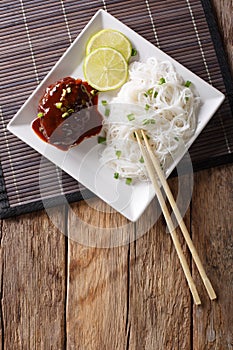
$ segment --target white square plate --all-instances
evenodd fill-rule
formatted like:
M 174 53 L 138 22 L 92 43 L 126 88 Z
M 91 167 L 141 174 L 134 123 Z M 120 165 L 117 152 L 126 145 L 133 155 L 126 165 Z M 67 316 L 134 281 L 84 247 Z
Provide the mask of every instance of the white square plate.
M 9 132 L 11 132 L 73 177 L 119 212 L 132 221 L 136 221 L 144 211 L 154 196 L 155 194 L 151 184 L 147 183 L 139 183 L 130 186 L 125 184 L 124 181 L 116 181 L 113 176 L 113 171 L 106 167 L 101 166 L 99 160 L 99 155 L 102 145 L 98 145 L 96 136 L 85 140 L 79 145 L 65 152 L 43 142 L 34 132 L 31 127 L 32 121 L 37 114 L 37 108 L 40 97 L 44 94 L 45 88 L 49 85 L 62 78 L 68 76 L 84 79 L 82 67 L 85 51 L 87 41 L 92 34 L 104 28 L 112 28 L 120 31 L 127 36 L 138 53 L 137 60 L 144 60 L 149 57 L 154 56 L 159 60 L 170 60 L 173 64 L 179 74 L 186 80 L 192 81 L 195 85 L 200 95 L 201 101 L 201 107 L 198 116 L 198 122 L 196 132 L 187 144 L 187 149 L 192 144 L 218 108 L 224 99 L 224 95 L 156 47 L 108 13 L 103 10 L 99 10 L 94 16 L 61 58 L 24 104 L 8 125 Z M 172 166 L 168 171 L 167 175 L 174 169 L 181 156 Z

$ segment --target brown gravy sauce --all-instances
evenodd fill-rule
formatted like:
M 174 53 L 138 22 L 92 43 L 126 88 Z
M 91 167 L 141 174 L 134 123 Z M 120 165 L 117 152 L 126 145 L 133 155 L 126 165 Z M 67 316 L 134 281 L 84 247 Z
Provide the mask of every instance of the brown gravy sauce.
M 67 150 L 71 147 L 77 145 L 86 138 L 96 135 L 101 131 L 102 125 L 102 117 L 97 108 L 98 98 L 96 91 L 93 95 L 93 88 L 86 82 L 84 82 L 80 79 L 75 79 L 70 77 L 66 77 L 47 87 L 44 94 L 41 99 L 38 106 L 38 117 L 33 121 L 32 126 L 34 131 L 42 140 L 51 144 L 62 150 Z

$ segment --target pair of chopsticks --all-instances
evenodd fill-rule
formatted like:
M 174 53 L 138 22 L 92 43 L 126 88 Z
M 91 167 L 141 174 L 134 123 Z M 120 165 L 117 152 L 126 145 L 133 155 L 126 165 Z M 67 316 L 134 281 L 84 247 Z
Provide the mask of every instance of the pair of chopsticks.
M 214 301 L 217 297 L 209 279 L 208 278 L 197 252 L 195 248 L 183 219 L 175 201 L 159 163 L 151 148 L 147 138 L 143 130 L 135 132 L 136 137 L 150 178 L 154 187 L 156 194 L 164 216 L 172 239 L 181 264 L 187 281 L 195 303 L 197 305 L 202 304 L 194 282 L 187 262 L 183 252 L 173 223 L 158 182 L 158 177 L 160 181 L 169 202 L 182 232 L 201 277 L 210 299 Z M 142 142 L 143 138 L 144 144 Z

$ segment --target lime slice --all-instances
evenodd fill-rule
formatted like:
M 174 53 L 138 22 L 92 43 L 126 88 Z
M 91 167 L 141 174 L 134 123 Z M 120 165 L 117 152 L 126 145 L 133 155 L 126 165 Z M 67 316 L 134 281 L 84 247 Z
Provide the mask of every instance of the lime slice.
M 115 49 L 103 47 L 95 50 L 85 57 L 83 69 L 85 78 L 90 85 L 94 88 L 100 91 L 105 91 L 112 90 L 116 89 L 120 87 L 126 82 L 128 74 L 128 65 L 123 55 Z
M 125 58 L 128 61 L 131 55 L 132 51 L 132 46 L 130 42 L 126 36 L 120 32 L 116 30 L 110 29 L 103 29 L 98 32 L 91 37 L 87 44 L 86 49 L 86 55 L 98 48 L 103 47 L 109 47 L 118 50 Z

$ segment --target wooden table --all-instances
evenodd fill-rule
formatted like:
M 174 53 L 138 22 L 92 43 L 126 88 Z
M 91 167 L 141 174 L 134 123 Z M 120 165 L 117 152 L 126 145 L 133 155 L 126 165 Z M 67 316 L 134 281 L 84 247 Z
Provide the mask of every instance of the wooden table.
M 0 348 L 5 350 L 38 349 L 122 350 L 127 349 L 137 350 L 190 349 L 199 350 L 214 349 L 233 350 L 233 282 L 232 189 L 233 165 L 227 165 L 195 173 L 194 188 L 191 204 L 184 218 L 190 230 L 195 245 L 218 296 L 218 300 L 211 302 L 208 297 L 187 249 L 183 241 L 182 245 L 191 268 L 202 302 L 201 306 L 194 305 L 170 237 L 166 232 L 163 217 L 159 219 L 156 224 L 137 240 L 133 240 L 145 223 L 143 218 L 138 225 L 130 223 L 119 214 L 98 212 L 84 201 L 74 204 L 68 208 L 62 207 L 52 209 L 50 217 L 43 211 L 1 221 L 1 341 Z M 94 226 L 103 227 L 111 227 L 120 226 L 119 235 L 126 234 L 133 239 L 131 243 L 113 248 L 99 248 L 84 246 L 75 241 L 81 236 L 87 237 L 96 232 Z M 232 24 L 233 4 L 231 0 L 212 0 L 216 13 L 230 63 L 233 71 Z M 104 210 L 107 206 L 95 197 L 90 203 Z M 148 216 L 156 210 L 155 200 L 148 209 Z M 177 178 L 168 182 L 176 192 Z M 68 239 L 67 235 L 76 239 Z M 183 181 L 190 181 L 187 177 Z M 60 232 L 66 232 L 66 236 Z

